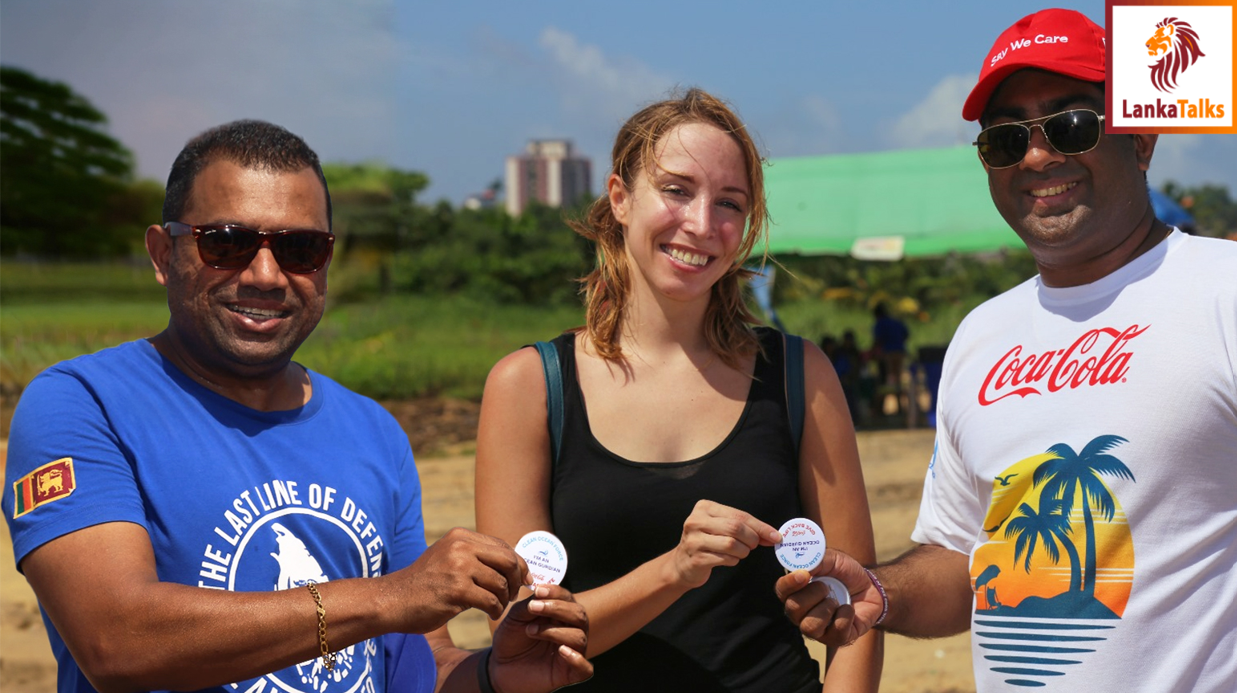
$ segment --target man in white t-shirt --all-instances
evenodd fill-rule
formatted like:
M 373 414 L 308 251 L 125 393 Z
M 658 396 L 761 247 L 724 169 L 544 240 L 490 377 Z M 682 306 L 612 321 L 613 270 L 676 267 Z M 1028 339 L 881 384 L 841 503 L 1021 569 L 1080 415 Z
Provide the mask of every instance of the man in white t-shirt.
M 980 306 L 962 322 L 948 350 L 940 390 L 937 439 L 913 539 L 920 544 L 900 558 L 867 572 L 844 554 L 830 552 L 817 574 L 833 574 L 849 585 L 855 606 L 840 607 L 803 571 L 791 573 L 776 585 L 789 615 L 808 636 L 837 646 L 875 627 L 915 637 L 944 637 L 971 628 L 978 691 L 1040 686 L 1049 690 L 1236 691 L 1237 683 L 1237 442 L 1237 243 L 1185 235 L 1154 218 L 1145 179 L 1158 136 L 1103 134 L 1105 49 L 1103 29 L 1075 11 L 1047 10 L 1023 18 L 995 41 L 962 114 L 984 127 L 976 141 L 995 205 L 1034 255 L 1040 275 Z

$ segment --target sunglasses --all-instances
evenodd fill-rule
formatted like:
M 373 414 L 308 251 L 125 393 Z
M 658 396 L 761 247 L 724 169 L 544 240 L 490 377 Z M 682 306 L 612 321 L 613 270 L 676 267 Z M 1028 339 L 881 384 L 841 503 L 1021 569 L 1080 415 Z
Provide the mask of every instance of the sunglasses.
M 239 270 L 248 267 L 264 244 L 268 242 L 274 258 L 281 269 L 294 274 L 312 274 L 322 269 L 329 259 L 335 238 L 334 234 L 325 231 L 305 230 L 258 231 L 242 226 L 226 224 L 214 225 L 189 225 L 178 222 L 169 222 L 165 225 L 171 236 L 192 235 L 196 242 L 199 255 L 204 264 L 219 270 Z
M 1015 166 L 1023 160 L 1028 150 L 1033 127 L 1039 127 L 1048 143 L 1059 153 L 1067 155 L 1078 155 L 1092 150 L 1098 145 L 1102 132 L 1101 124 L 1105 117 L 1089 109 L 1074 109 L 1051 115 L 1023 121 L 999 124 L 983 130 L 973 144 L 978 147 L 979 156 L 990 168 L 999 169 Z

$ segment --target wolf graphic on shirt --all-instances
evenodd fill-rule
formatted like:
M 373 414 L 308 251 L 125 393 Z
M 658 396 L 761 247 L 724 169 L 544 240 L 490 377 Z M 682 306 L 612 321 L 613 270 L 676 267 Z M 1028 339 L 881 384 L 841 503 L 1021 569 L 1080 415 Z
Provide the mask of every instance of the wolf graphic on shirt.
M 311 581 L 315 583 L 329 582 L 319 563 L 302 540 L 279 522 L 273 522 L 271 526 L 279 553 L 270 554 L 278 564 L 279 572 L 275 585 L 276 590 L 303 587 Z M 334 669 L 327 671 L 320 656 L 296 665 L 295 669 L 302 682 L 310 685 L 320 693 L 326 689 L 328 681 L 340 682 L 347 678 L 353 666 L 354 645 L 336 652 Z

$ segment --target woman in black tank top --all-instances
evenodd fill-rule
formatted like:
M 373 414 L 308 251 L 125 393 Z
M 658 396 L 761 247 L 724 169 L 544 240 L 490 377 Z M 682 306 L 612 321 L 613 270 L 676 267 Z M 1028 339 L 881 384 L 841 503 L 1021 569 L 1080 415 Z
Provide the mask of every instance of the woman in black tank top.
M 783 334 L 756 324 L 742 297 L 743 264 L 766 231 L 762 160 L 746 128 L 723 102 L 697 89 L 640 110 L 619 131 L 606 191 L 573 227 L 596 244 L 598 265 L 585 280 L 587 324 L 554 340 L 560 363 L 564 404 L 561 440 L 551 444 L 542 362 L 534 349 L 521 349 L 496 364 L 485 386 L 477 448 L 477 529 L 513 543 L 530 530 L 550 530 L 563 540 L 570 560 L 565 584 L 590 614 L 588 655 L 596 667 L 593 679 L 577 687 L 582 691 L 707 691 L 804 693 L 822 690 L 819 669 L 773 590 L 783 572 L 774 555 L 778 526 L 794 517 L 812 517 L 824 528 L 830 544 L 869 564 L 874 561 L 873 537 L 852 425 L 836 373 L 819 349 L 809 343 L 803 349 L 806 414 L 800 440 L 796 440 L 788 417 Z M 832 657 L 824 690 L 875 691 L 879 684 L 882 636 L 875 632 Z

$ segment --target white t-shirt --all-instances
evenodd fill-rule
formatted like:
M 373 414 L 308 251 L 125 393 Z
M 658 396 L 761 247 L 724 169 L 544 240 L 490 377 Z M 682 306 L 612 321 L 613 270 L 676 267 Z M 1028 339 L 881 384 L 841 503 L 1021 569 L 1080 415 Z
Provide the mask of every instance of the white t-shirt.
M 1168 239 L 1117 272 L 1087 286 L 1048 288 L 1036 277 L 980 306 L 962 322 L 947 352 L 939 395 L 936 449 L 928 472 L 914 541 L 946 547 L 969 555 L 973 590 L 972 643 L 979 692 L 1035 687 L 1056 691 L 1237 691 L 1237 243 L 1188 236 L 1175 230 Z

